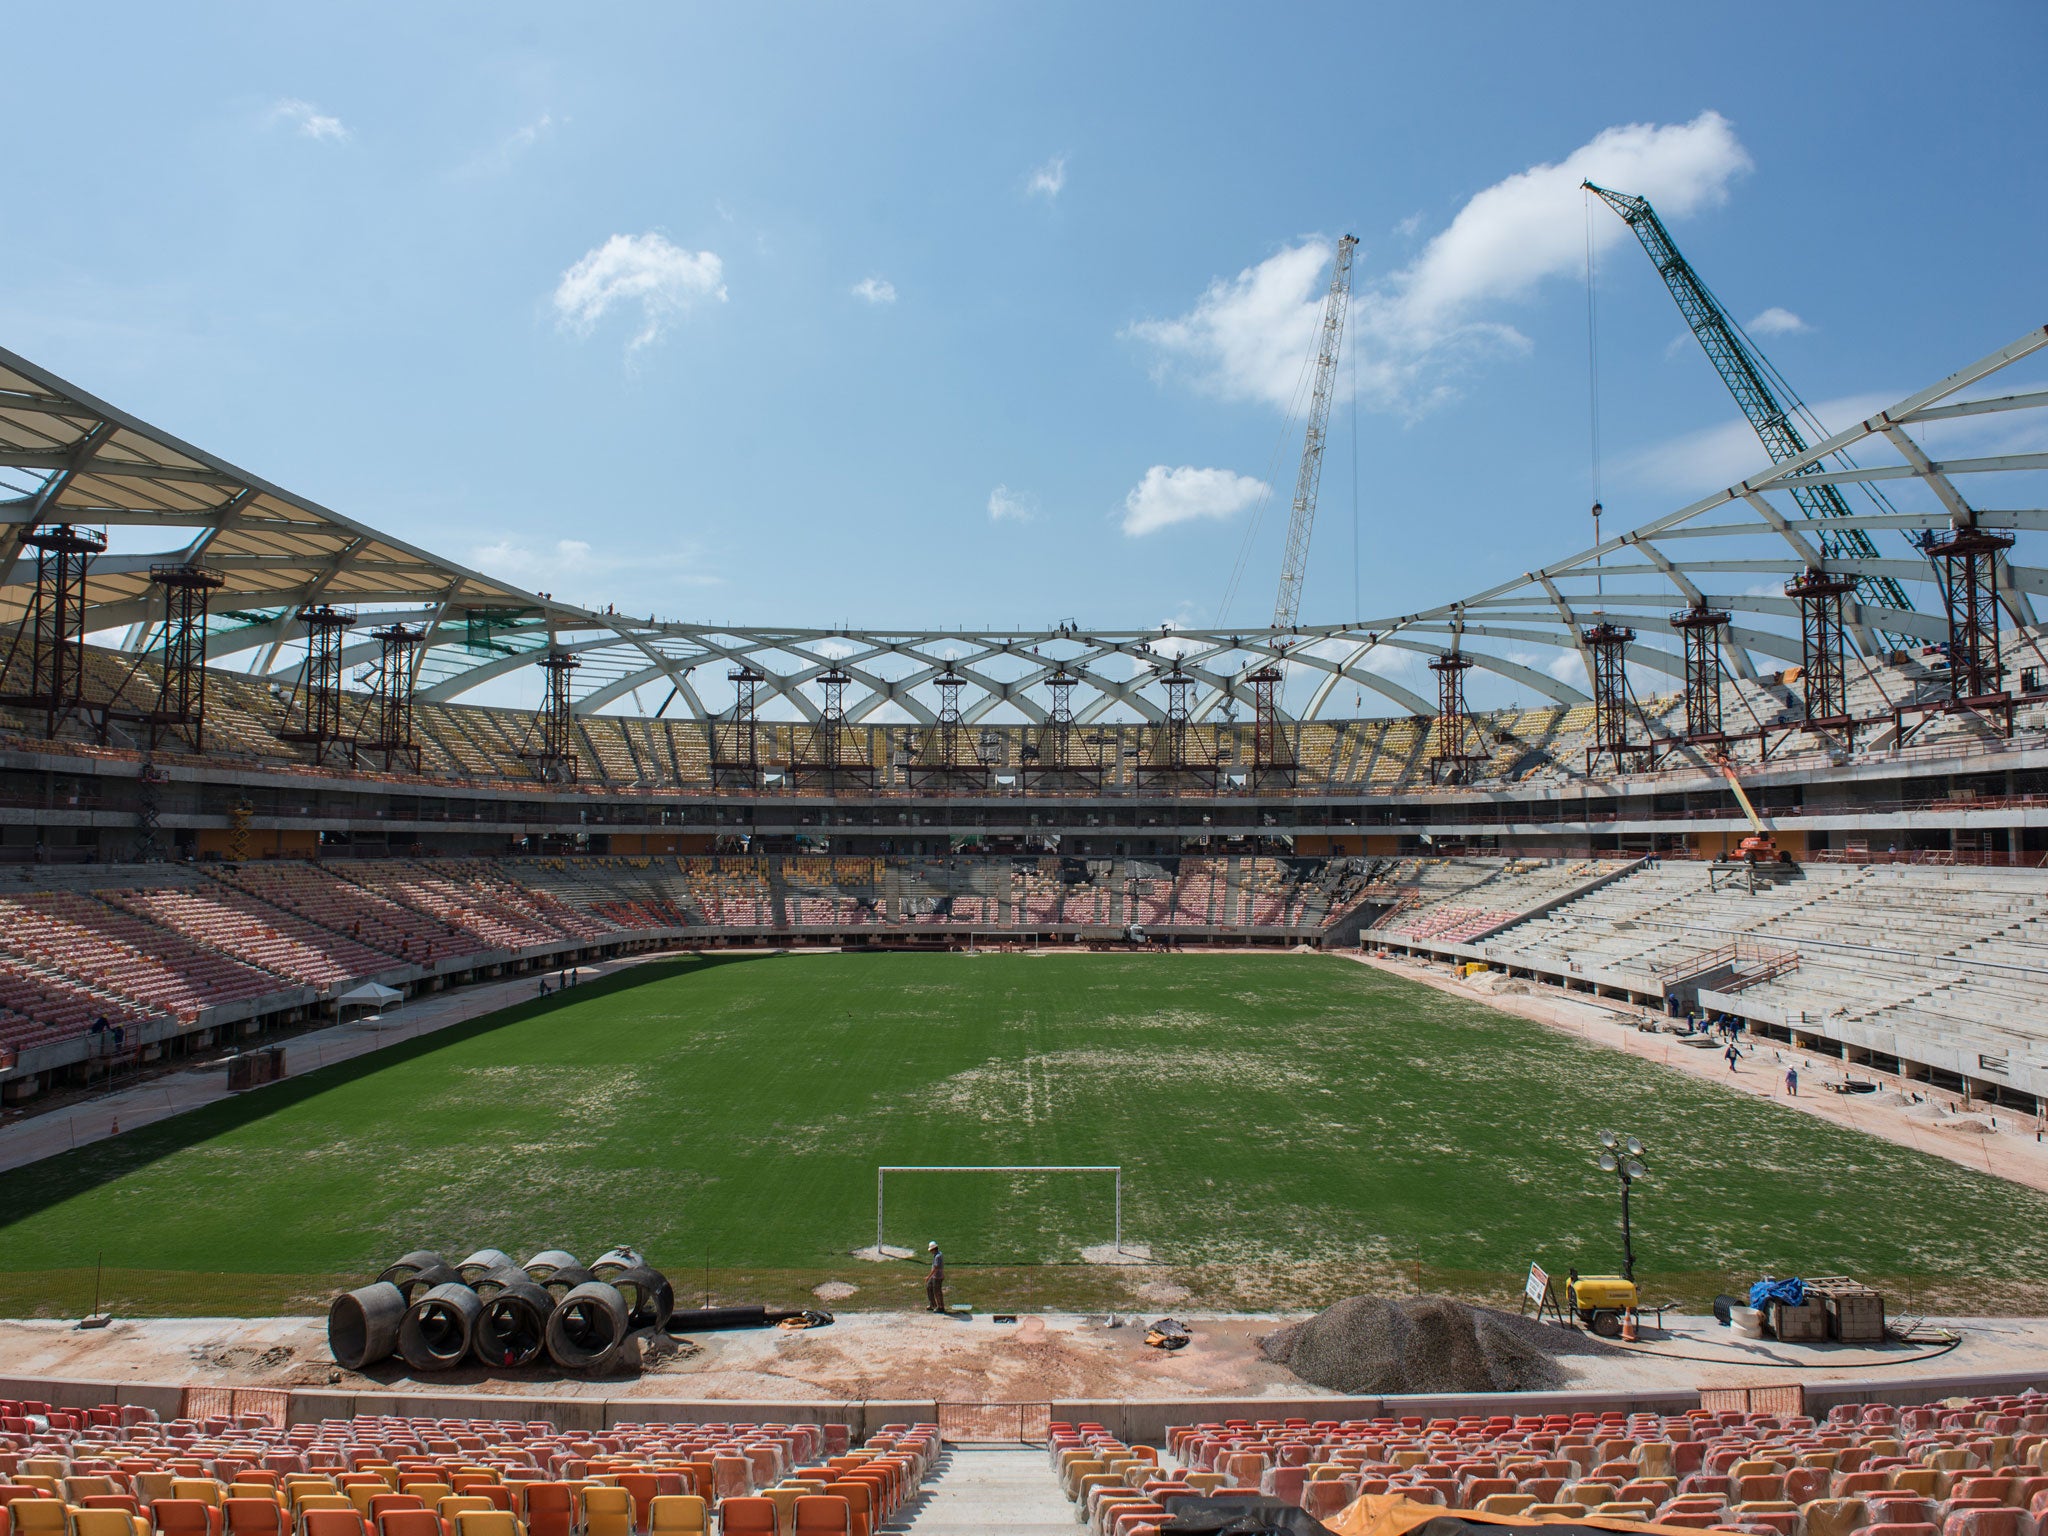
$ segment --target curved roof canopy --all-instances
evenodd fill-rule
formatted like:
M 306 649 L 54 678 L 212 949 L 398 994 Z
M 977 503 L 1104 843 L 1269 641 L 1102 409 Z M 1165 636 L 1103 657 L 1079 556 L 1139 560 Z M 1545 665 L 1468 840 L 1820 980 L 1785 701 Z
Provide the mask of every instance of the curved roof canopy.
M 1075 718 L 1165 718 L 1161 674 L 1175 664 L 1197 684 L 1197 716 L 1250 702 L 1249 674 L 1278 661 L 1290 674 L 1283 707 L 1298 719 L 1338 714 L 1340 688 L 1366 690 L 1421 716 L 1435 713 L 1417 662 L 1455 648 L 1481 670 L 1564 704 L 1583 701 L 1579 629 L 1606 619 L 1636 629 L 1630 664 L 1677 680 L 1683 670 L 1673 615 L 1699 602 L 1729 612 L 1728 665 L 1747 677 L 1800 660 L 1798 611 L 1782 584 L 1809 568 L 1906 583 L 1917 612 L 1849 601 L 1847 622 L 1866 653 L 1885 635 L 1935 642 L 1948 638 L 1934 567 L 1916 548 L 1925 531 L 1967 522 L 1995 530 L 2048 531 L 2048 388 L 1974 389 L 2048 344 L 2045 326 L 1792 459 L 1603 543 L 1465 598 L 1402 614 L 1278 631 L 1053 629 L 1009 632 L 726 627 L 641 620 L 574 607 L 460 566 L 289 492 L 124 413 L 8 351 L 0 358 L 0 625 L 20 622 L 36 576 L 22 541 L 35 527 L 58 522 L 155 530 L 145 554 L 105 553 L 91 563 L 89 630 L 140 648 L 163 610 L 148 571 L 165 560 L 195 561 L 220 572 L 210 659 L 283 676 L 299 666 L 302 605 L 352 605 L 377 620 L 426 626 L 419 696 L 442 701 L 531 667 L 553 648 L 573 655 L 579 712 L 659 699 L 659 711 L 710 719 L 730 706 L 729 673 L 745 665 L 761 674 L 762 714 L 817 719 L 823 673 L 841 671 L 849 721 L 936 720 L 937 678 L 951 666 L 966 723 L 1046 719 L 1058 669 L 1072 677 Z M 1798 509 L 1787 487 L 1796 479 L 1859 488 L 1868 507 L 1850 521 L 1878 545 L 1876 558 L 1843 556 Z M 2000 594 L 2014 620 L 2031 625 L 2048 572 L 2016 560 L 2000 564 Z M 362 639 L 344 657 L 366 660 L 375 643 Z

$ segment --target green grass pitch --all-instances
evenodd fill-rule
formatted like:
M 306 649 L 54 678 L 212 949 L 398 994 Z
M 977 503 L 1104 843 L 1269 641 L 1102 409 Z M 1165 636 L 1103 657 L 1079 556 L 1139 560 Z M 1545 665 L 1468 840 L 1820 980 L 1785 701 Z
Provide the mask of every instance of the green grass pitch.
M 1602 1271 L 1618 1265 L 1618 1191 L 1589 1155 L 1601 1127 L 1641 1134 L 1652 1173 L 1636 1198 L 1637 1255 L 1650 1290 L 1700 1294 L 1764 1272 L 2024 1281 L 2048 1268 L 2048 1199 L 1947 1162 L 1837 1128 L 1337 958 L 1311 956 L 884 954 L 666 960 L 0 1177 L 0 1311 L 36 1310 L 45 1271 L 88 1272 L 100 1254 L 134 1307 L 197 1313 L 314 1304 L 325 1287 L 371 1274 L 402 1250 L 566 1247 L 584 1256 L 625 1240 L 677 1274 L 772 1275 L 788 1295 L 831 1275 L 863 1283 L 869 1301 L 910 1294 L 911 1266 L 866 1266 L 848 1254 L 873 1240 L 876 1164 L 1122 1164 L 1126 1239 L 1192 1275 L 1266 1279 L 1265 1301 L 1311 1300 L 1424 1267 L 1452 1288 L 1511 1296 L 1530 1261 Z M 970 1290 L 975 1267 L 1067 1262 L 1110 1235 L 1110 1184 L 1102 1177 L 892 1176 L 888 1242 L 908 1246 L 939 1237 Z

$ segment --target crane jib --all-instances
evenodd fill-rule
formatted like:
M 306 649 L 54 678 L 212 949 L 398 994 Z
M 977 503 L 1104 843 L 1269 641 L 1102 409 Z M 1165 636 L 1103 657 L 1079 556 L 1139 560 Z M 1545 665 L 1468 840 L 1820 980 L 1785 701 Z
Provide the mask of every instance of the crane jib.
M 1349 291 L 1356 237 L 1346 235 L 1339 241 L 1318 335 L 1314 380 L 1303 452 L 1291 514 L 1273 622 L 1274 629 L 1291 629 L 1298 621 L 1308 548 L 1314 520 L 1321 465 Z
M 1679 250 L 1651 204 L 1645 198 L 1610 190 L 1586 181 L 1582 186 L 1613 208 L 1638 237 L 1705 352 L 1761 440 L 1774 464 L 1804 455 L 1808 447 L 1785 407 L 1779 403 L 1766 381 L 1765 370 L 1726 313 Z M 1852 511 L 1835 485 L 1801 486 L 1795 483 L 1787 487 L 1804 518 L 1823 522 L 1853 517 Z M 1857 577 L 1858 596 L 1867 603 L 1904 612 L 1914 611 L 1909 595 L 1896 579 L 1881 574 Z M 1879 550 L 1861 528 L 1829 529 L 1820 537 L 1823 557 L 1879 558 Z M 1905 637 L 1886 635 L 1896 646 L 1914 643 Z

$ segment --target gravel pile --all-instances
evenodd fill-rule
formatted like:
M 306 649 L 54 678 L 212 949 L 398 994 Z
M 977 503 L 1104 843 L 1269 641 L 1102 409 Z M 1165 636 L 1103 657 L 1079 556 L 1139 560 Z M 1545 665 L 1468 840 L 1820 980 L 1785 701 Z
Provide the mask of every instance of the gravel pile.
M 1568 1378 L 1553 1356 L 1564 1353 L 1608 1353 L 1614 1348 L 1595 1339 L 1531 1319 L 1438 1297 L 1392 1298 L 1361 1296 L 1343 1300 L 1304 1322 L 1281 1329 L 1260 1341 L 1263 1356 L 1316 1386 L 1349 1395 L 1547 1391 L 1562 1387 Z

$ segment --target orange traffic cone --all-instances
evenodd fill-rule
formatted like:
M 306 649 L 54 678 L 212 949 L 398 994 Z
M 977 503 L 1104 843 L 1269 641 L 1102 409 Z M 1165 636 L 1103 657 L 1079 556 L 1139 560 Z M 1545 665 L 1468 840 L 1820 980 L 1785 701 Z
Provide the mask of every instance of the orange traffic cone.
M 1632 1309 L 1623 1313 L 1621 1321 L 1621 1336 L 1624 1341 L 1631 1342 L 1636 1341 L 1638 1334 L 1638 1321 L 1636 1312 Z

